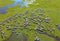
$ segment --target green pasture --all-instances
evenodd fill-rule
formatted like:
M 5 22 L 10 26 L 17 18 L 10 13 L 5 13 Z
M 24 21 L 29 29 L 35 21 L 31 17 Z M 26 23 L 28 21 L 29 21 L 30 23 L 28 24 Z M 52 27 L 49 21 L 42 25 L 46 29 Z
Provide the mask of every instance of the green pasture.
M 44 13 L 46 16 L 49 16 L 51 18 L 51 22 L 53 24 L 53 27 L 51 27 L 55 29 L 55 32 L 51 35 L 60 37 L 60 31 L 58 29 L 56 29 L 55 24 L 59 24 L 60 25 L 60 0 L 37 0 L 32 4 L 29 5 L 29 7 L 27 8 L 25 6 L 24 8 L 20 8 L 19 5 L 16 6 L 11 8 L 9 8 L 7 9 L 7 13 L 6 14 L 0 14 L 0 22 L 4 21 L 6 18 L 12 17 L 13 15 L 15 15 L 15 14 L 24 14 L 24 12 L 27 10 L 29 11 L 29 14 L 26 15 L 27 17 L 30 17 L 31 12 L 34 11 L 35 9 L 40 8 L 44 10 Z M 29 31 L 23 28 L 24 30 L 17 30 L 17 32 L 21 32 L 22 34 L 24 33 L 24 34 L 26 34 L 26 36 L 28 37 L 28 41 L 34 41 L 34 39 L 36 35 L 35 35 L 35 31 L 32 30 L 32 31 Z M 44 34 L 38 34 L 38 37 L 41 39 L 41 41 L 55 41 L 53 38 L 49 37 L 50 36 L 44 35 Z M 14 3 L 9 0 L 0 0 L 0 7 L 6 6 L 5 5 L 8 5 Z M 6 40 L 8 37 L 10 37 L 11 34 L 11 31 L 7 31 L 5 27 L 6 27 L 6 25 L 8 25 L 8 23 L 5 24 L 5 26 L 2 26 L 3 28 L 2 28 L 4 32 L 6 32 Z M 18 22 L 21 21 L 21 24 L 23 24 L 24 23 L 24 19 L 23 18 L 19 18 L 17 19 Z M 14 24 L 14 20 L 9 23 L 9 24 L 12 24 L 13 25 Z M 1 38 L 1 33 L 0 33 L 0 41 L 3 41 L 3 39 Z M 31 28 L 35 27 L 35 25 L 32 23 L 33 26 L 31 26 Z M 38 15 L 38 13 L 36 12 L 36 15 Z M 46 30 L 46 27 L 45 27 Z M 13 39 L 15 39 L 13 38 Z M 11 40 L 11 41 L 13 41 Z M 45 16 L 44 16 L 45 17 Z M 47 31 L 48 32 L 48 31 Z M 4 38 L 5 39 L 5 38 Z M 15 40 L 14 41 L 15 41 Z

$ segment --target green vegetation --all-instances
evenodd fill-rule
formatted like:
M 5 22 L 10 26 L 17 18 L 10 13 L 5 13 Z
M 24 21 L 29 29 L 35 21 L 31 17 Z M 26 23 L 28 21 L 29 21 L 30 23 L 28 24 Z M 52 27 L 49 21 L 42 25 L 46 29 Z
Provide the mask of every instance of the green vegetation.
M 26 10 L 27 11 L 28 9 L 29 13 L 24 16 L 22 16 L 23 17 L 27 16 L 29 19 L 31 16 L 30 16 L 32 11 L 35 11 L 37 8 L 40 8 L 43 9 L 44 13 L 45 16 L 43 16 L 44 18 L 48 16 L 49 18 L 51 18 L 51 24 L 52 24 L 52 27 L 56 31 L 52 33 L 53 36 L 57 36 L 57 37 L 60 37 L 60 33 L 59 33 L 60 31 L 58 29 L 56 29 L 55 24 L 59 24 L 60 25 L 60 0 L 36 0 L 36 2 L 33 3 L 34 3 L 29 5 L 29 7 L 28 8 L 24 7 L 24 8 L 20 8 L 19 5 L 15 6 L 16 7 L 10 8 L 8 9 L 6 14 L 0 14 L 0 22 L 3 22 L 6 18 L 9 18 L 15 15 L 15 14 L 24 14 Z M 29 31 L 29 30 L 23 28 L 23 30 L 16 30 L 16 32 L 19 32 L 23 34 L 26 34 L 27 38 L 28 38 L 28 41 L 34 41 L 36 34 L 35 34 L 35 31 L 33 30 L 32 31 Z M 11 30 L 7 31 L 6 28 L 7 25 L 12 25 L 11 28 L 15 27 L 13 26 L 14 24 L 16 25 L 15 23 L 15 20 L 14 20 L 8 23 L 5 22 L 5 25 L 4 26 L 2 25 L 2 28 L 4 32 L 6 33 L 6 39 L 8 39 L 10 36 L 11 35 Z M 41 39 L 41 41 L 56 41 L 52 38 L 46 35 L 43 34 L 40 34 L 38 33 L 38 36 Z M 7 0 L 5 1 L 5 0 L 0 0 L 0 7 L 6 6 L 5 5 L 12 4 L 13 2 L 10 1 L 10 0 Z M 24 24 L 24 18 L 19 18 L 17 19 L 18 24 L 20 22 L 20 25 L 23 25 L 24 26 L 23 24 Z M 35 27 L 35 24 L 34 23 L 31 23 L 32 26 L 28 26 L 32 28 L 34 28 Z M 0 32 L 0 41 L 3 41 L 3 39 L 1 38 L 1 32 Z M 45 24 L 45 23 L 43 23 L 46 26 L 49 27 L 50 26 L 50 24 Z M 39 15 L 38 12 L 35 12 L 36 15 Z M 51 34 L 49 31 L 45 31 L 48 32 L 49 34 Z M 45 29 L 48 29 L 45 27 Z M 5 37 L 4 40 L 5 40 Z M 20 22 L 21 21 L 21 22 Z M 48 25 L 48 26 L 47 25 Z M 20 37 L 21 38 L 21 37 Z M 15 40 L 14 40 L 15 41 Z

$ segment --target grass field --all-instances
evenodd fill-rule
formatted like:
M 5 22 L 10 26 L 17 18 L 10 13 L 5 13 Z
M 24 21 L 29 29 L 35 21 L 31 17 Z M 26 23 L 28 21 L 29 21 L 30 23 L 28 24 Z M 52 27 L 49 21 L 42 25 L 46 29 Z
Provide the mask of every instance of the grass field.
M 60 37 L 60 32 L 57 28 L 56 30 L 55 24 L 59 24 L 60 26 L 60 0 L 37 0 L 32 4 L 30 4 L 28 8 L 24 7 L 25 8 L 20 8 L 19 5 L 15 6 L 16 7 L 9 8 L 7 9 L 7 13 L 5 14 L 0 14 L 0 22 L 4 21 L 5 19 L 13 16 L 16 14 L 21 14 L 19 13 L 23 14 L 27 9 L 29 12 L 29 14 L 26 14 L 27 17 L 30 17 L 30 13 L 33 11 L 38 8 L 42 8 L 44 11 L 44 13 L 45 15 L 50 17 L 51 19 L 51 23 L 53 24 L 53 28 L 55 28 L 55 33 L 54 31 L 53 36 L 57 36 Z M 34 41 L 35 35 L 36 37 L 35 31 L 31 30 L 33 31 L 29 31 L 23 28 L 23 30 L 17 30 L 17 32 L 21 32 L 23 35 L 23 33 L 26 34 L 27 38 L 28 36 L 28 41 Z M 42 41 L 55 41 L 55 39 L 43 34 L 38 34 L 38 36 L 41 40 Z M 6 23 L 4 27 L 3 25 L 2 28 L 4 32 L 5 32 L 7 37 L 6 36 L 6 40 L 9 36 L 10 38 L 11 32 L 11 30 L 7 31 L 5 27 L 6 27 L 6 25 L 13 25 L 14 24 L 14 20 L 9 23 Z M 6 5 L 13 4 L 11 3 L 14 3 L 9 0 L 0 0 L 0 7 L 2 7 Z M 20 20 L 22 25 L 24 23 L 24 19 L 22 17 L 21 19 L 19 18 L 17 19 L 18 23 Z M 1 32 L 0 34 L 0 41 L 4 41 L 3 40 L 1 37 Z M 33 27 L 32 25 L 31 28 L 35 27 L 35 24 L 32 23 Z M 36 14 L 37 15 L 38 15 L 37 11 Z M 45 29 L 47 29 L 46 26 Z M 16 41 L 18 40 L 13 40 Z M 9 41 L 8 39 L 7 41 Z M 11 41 L 13 41 L 12 39 Z M 43 17 L 44 17 L 44 16 L 43 15 Z M 47 32 L 48 32 L 48 31 L 47 30 Z M 4 39 L 5 41 L 5 38 Z M 13 39 L 14 39 L 14 38 L 13 37 Z M 21 39 L 21 41 L 22 41 L 22 40 Z

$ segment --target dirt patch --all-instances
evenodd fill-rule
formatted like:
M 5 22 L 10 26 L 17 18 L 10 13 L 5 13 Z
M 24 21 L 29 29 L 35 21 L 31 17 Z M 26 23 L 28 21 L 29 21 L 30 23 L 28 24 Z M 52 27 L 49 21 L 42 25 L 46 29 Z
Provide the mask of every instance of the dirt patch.
M 23 34 L 17 38 L 17 36 L 15 33 L 11 34 L 11 36 L 7 39 L 3 41 L 28 41 L 27 37 L 25 37 L 27 36 Z

